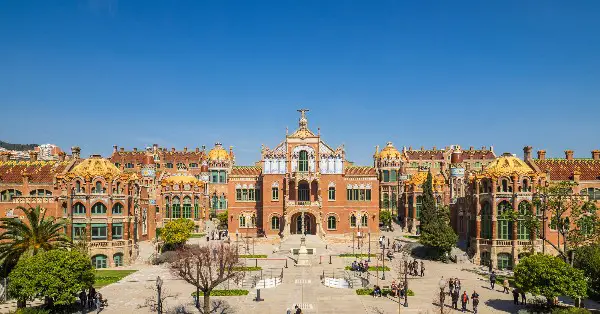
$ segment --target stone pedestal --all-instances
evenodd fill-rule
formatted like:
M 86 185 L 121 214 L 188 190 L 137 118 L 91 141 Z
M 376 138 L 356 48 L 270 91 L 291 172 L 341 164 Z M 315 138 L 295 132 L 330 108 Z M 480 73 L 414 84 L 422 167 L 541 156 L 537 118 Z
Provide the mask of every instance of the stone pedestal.
M 306 241 L 304 236 L 302 236 L 301 241 L 301 243 L 298 254 L 298 260 L 296 266 L 299 267 L 310 267 L 311 265 L 306 246 L 305 241 Z

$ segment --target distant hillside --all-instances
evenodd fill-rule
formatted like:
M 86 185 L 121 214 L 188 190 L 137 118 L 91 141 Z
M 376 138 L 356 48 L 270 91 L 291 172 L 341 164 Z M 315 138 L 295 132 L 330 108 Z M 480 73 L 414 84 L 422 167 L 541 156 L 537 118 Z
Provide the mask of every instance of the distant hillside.
M 25 151 L 33 150 L 36 146 L 40 146 L 37 144 L 13 144 L 1 141 L 0 142 L 0 147 L 8 150 Z

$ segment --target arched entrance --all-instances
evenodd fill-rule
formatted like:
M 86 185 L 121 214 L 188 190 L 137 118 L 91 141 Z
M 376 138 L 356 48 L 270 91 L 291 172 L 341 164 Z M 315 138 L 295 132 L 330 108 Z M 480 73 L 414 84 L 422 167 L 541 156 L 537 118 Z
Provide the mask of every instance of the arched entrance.
M 316 219 L 314 215 L 310 213 L 306 212 L 304 215 L 304 229 L 306 232 L 306 234 L 316 234 Z M 292 216 L 291 229 L 291 234 L 302 234 L 303 232 L 302 213 L 297 213 Z

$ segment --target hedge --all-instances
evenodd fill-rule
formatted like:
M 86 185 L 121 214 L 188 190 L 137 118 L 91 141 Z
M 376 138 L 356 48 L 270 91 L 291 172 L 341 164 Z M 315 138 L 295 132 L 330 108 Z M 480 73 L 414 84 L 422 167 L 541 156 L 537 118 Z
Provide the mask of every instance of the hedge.
M 258 266 L 259 267 L 253 266 L 246 266 L 242 267 L 234 267 L 233 270 L 236 271 L 258 271 L 262 270 L 262 267 Z
M 356 292 L 357 295 L 373 295 L 373 289 L 357 289 Z M 393 292 L 389 289 L 382 289 L 382 294 L 383 296 L 387 296 Z M 408 296 L 414 296 L 415 294 L 412 290 L 408 289 Z
M 248 290 L 233 289 L 231 290 L 213 290 L 210 292 L 210 296 L 244 296 L 249 294 Z M 194 297 L 196 296 L 196 292 L 194 292 L 190 294 Z M 203 296 L 204 294 L 201 290 L 200 292 L 200 296 Z

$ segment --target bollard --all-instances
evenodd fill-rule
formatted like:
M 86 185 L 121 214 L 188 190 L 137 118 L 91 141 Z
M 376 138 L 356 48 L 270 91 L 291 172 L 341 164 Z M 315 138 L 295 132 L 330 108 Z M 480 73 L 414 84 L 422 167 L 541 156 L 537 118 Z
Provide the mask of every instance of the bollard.
M 257 289 L 256 299 L 255 300 L 256 302 L 263 301 L 265 300 L 261 298 L 260 295 L 260 289 Z
M 288 268 L 288 261 L 286 257 L 285 262 L 285 268 Z
M 257 263 L 258 259 L 255 259 L 255 267 L 258 267 Z
M 330 254 L 329 259 L 329 264 L 332 264 L 332 257 Z

